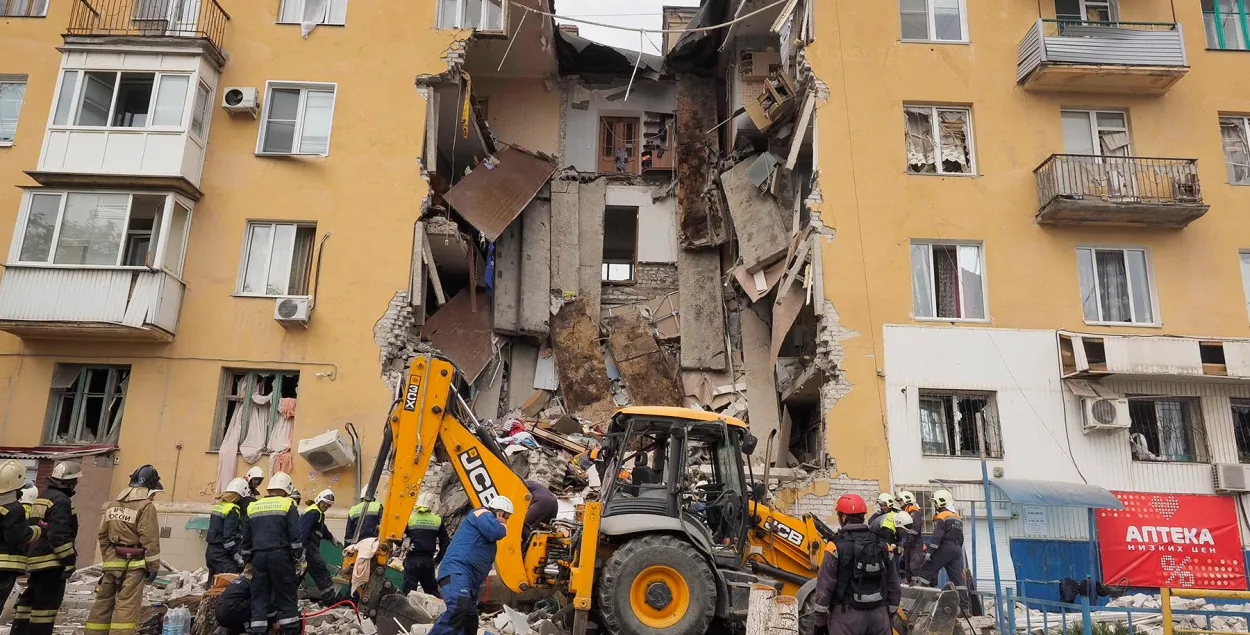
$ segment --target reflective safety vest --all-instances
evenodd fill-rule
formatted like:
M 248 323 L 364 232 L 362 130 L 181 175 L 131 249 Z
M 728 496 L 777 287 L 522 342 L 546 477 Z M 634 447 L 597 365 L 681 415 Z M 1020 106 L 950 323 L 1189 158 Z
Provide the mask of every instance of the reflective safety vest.
M 378 537 L 381 517 L 383 509 L 381 502 L 373 501 L 369 503 L 367 509 L 363 501 L 354 505 L 349 509 L 346 530 L 347 540 L 354 540 L 357 525 L 361 524 L 361 529 L 359 539 Z
M 249 504 L 247 521 L 244 527 L 244 545 L 243 552 L 245 556 L 257 551 L 278 550 L 288 549 L 302 553 L 303 545 L 300 540 L 299 515 L 293 500 L 285 496 L 270 496 Z

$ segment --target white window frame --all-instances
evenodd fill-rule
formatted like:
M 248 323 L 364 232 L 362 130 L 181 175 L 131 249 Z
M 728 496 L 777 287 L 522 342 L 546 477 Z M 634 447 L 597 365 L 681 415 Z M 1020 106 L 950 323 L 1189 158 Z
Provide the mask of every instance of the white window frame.
M 1218 123 L 1222 127 L 1225 122 L 1235 122 L 1238 127 L 1241 131 L 1242 139 L 1246 141 L 1248 157 L 1250 154 L 1250 116 L 1242 115 L 1231 115 L 1221 114 L 1218 118 Z M 1222 152 L 1225 158 L 1226 170 L 1229 184 L 1242 186 L 1246 185 L 1250 185 L 1250 164 L 1241 166 L 1248 176 L 1243 180 L 1237 181 L 1233 179 L 1233 174 L 1234 164 L 1230 162 L 1230 158 L 1226 148 L 1222 147 Z M 1221 131 L 1221 143 L 1223 147 L 1223 134 Z
M 132 70 L 77 68 L 63 68 L 57 81 L 48 120 L 48 130 L 89 130 L 135 132 L 147 131 L 154 132 L 184 132 L 189 126 L 189 114 L 193 104 L 198 78 L 197 74 L 192 72 L 169 72 L 149 70 Z M 106 121 L 111 122 L 116 110 L 121 74 L 128 73 L 143 73 L 154 75 L 153 86 L 148 108 L 149 124 L 142 127 L 114 126 L 110 125 L 98 126 L 79 125 L 75 124 L 81 109 L 82 93 L 87 73 L 113 73 L 118 75 L 118 83 L 115 84 Z M 161 81 L 164 76 L 182 76 L 188 78 L 179 125 L 153 125 L 149 122 L 154 117 Z M 57 108 L 62 95 L 63 85 L 70 73 L 74 73 L 74 85 L 69 95 L 70 105 L 65 124 L 55 124 Z
M 1077 245 L 1078 283 L 1080 306 L 1084 322 L 1089 325 L 1147 327 L 1162 327 L 1162 322 L 1151 251 L 1149 247 L 1115 245 L 1095 244 L 1095 245 Z M 1084 290 L 1081 286 L 1079 270 L 1080 251 L 1090 251 L 1095 286 L 1093 292 L 1097 301 L 1100 284 L 1098 277 L 1096 251 L 1118 251 L 1123 252 L 1136 251 L 1144 254 L 1147 282 L 1153 321 L 1134 321 L 1124 322 L 1103 320 L 1101 302 L 1096 302 L 1099 320 L 1091 320 L 1084 316 Z M 1127 261 L 1127 255 L 1125 261 L 1127 292 L 1130 311 L 1136 320 L 1133 290 L 1133 283 Z
M 213 110 L 214 88 L 201 79 L 194 88 L 190 97 L 191 102 L 190 115 L 187 121 L 187 128 L 191 136 L 204 144 L 207 143 Z M 195 124 L 198 97 L 200 87 L 205 90 L 206 97 L 202 114 L 201 124 L 202 130 L 197 130 Z
M 69 189 L 30 188 L 25 191 L 6 266 L 71 269 L 121 269 L 143 271 L 163 270 L 181 279 L 181 270 L 185 255 L 194 209 L 193 203 L 176 193 L 164 192 Z M 116 263 L 112 265 L 59 263 L 53 262 L 62 228 L 65 210 L 70 194 L 124 194 L 130 196 L 123 226 L 128 228 L 136 195 L 165 196 L 165 203 L 161 210 L 161 221 L 158 235 L 154 237 L 155 249 L 151 266 L 142 265 L 136 266 L 122 264 L 125 257 L 128 234 L 123 234 Z M 46 261 L 22 261 L 20 257 L 35 194 L 60 195 L 60 201 L 48 255 Z M 172 230 L 171 218 L 176 204 L 187 209 L 187 219 L 185 224 L 179 253 L 172 254 L 167 253 Z
M 337 106 L 337 82 L 304 82 L 271 80 L 266 82 L 266 86 L 255 152 L 255 156 L 296 156 L 327 157 L 331 146 L 334 116 Z M 293 146 L 291 152 L 267 152 L 263 150 L 265 138 L 268 131 L 271 96 L 275 89 L 299 90 L 300 94 L 292 142 Z M 328 91 L 332 93 L 330 116 L 330 128 L 327 132 L 326 153 L 304 153 L 297 152 L 305 122 L 305 110 L 309 90 L 316 91 Z
M 454 26 L 443 27 L 444 19 L 441 0 L 432 0 L 438 3 L 436 9 L 436 27 L 446 29 L 456 29 L 471 28 L 465 26 L 462 17 L 466 10 L 467 0 L 456 0 L 456 19 L 451 21 Z M 474 28 L 473 31 L 484 33 L 506 33 L 508 23 L 510 2 L 503 0 L 501 7 L 500 28 Z M 479 21 L 484 24 L 488 9 L 488 0 L 482 0 L 482 13 Z
M 316 223 L 311 221 L 271 220 L 257 220 L 251 219 L 246 222 L 234 296 L 240 297 L 283 298 L 299 298 L 310 297 L 312 281 L 310 272 L 309 287 L 309 293 L 303 294 L 290 294 L 288 273 L 286 293 L 282 294 L 254 293 L 244 291 L 244 284 L 247 272 L 253 232 L 253 228 L 267 225 L 271 227 L 269 244 L 265 251 L 265 264 L 263 268 L 268 273 L 273 254 L 273 249 L 277 226 L 291 226 L 296 228 L 307 227 L 313 228 L 314 234 L 314 240 L 310 247 L 309 259 L 315 258 L 316 246 Z
M 930 134 L 935 146 L 935 173 L 915 172 L 908 170 L 905 157 L 905 173 L 909 175 L 936 176 L 974 177 L 978 175 L 977 168 L 977 157 L 972 109 L 968 106 L 904 103 L 904 115 L 905 153 L 908 141 L 906 136 L 908 132 L 906 124 L 906 110 L 911 109 L 928 109 L 930 120 Z M 969 170 L 965 172 L 947 172 L 943 171 L 941 158 L 940 111 L 957 111 L 965 113 L 966 131 L 966 142 L 969 158 Z
M 930 310 L 934 317 L 915 315 L 915 307 L 914 302 L 915 288 L 912 289 L 913 303 L 912 311 L 914 320 L 920 321 L 987 323 L 991 321 L 989 309 L 987 271 L 986 266 L 984 243 L 979 241 L 930 240 L 924 239 L 912 239 L 909 246 L 909 259 L 911 255 L 911 249 L 918 247 L 925 247 L 928 252 L 928 263 L 926 275 L 929 281 L 934 280 L 932 247 L 937 246 L 966 247 L 973 247 L 977 249 L 978 260 L 981 271 L 981 294 L 983 301 L 982 311 L 985 317 L 981 318 L 971 317 L 937 317 L 937 304 L 936 289 L 931 288 L 929 298 Z M 957 299 L 960 313 L 966 313 L 965 300 L 962 292 Z M 915 264 L 910 262 L 909 272 L 913 270 Z
M 945 40 L 936 38 L 936 13 L 934 9 L 934 0 L 924 0 L 928 33 L 928 37 L 924 39 L 907 38 L 902 36 L 902 24 L 901 20 L 902 12 L 902 0 L 899 0 L 900 20 L 900 41 L 905 42 L 940 44 L 970 44 L 966 0 L 959 0 L 961 38 L 957 40 Z
M 1091 22 L 1088 18 L 1090 6 L 1098 8 L 1106 8 L 1110 19 L 1106 22 L 1114 23 L 1119 21 L 1119 12 L 1117 0 L 1079 0 L 1078 4 L 1083 22 Z
M 277 17 L 275 24 L 302 24 L 304 15 L 308 0 L 281 0 Z M 326 0 L 326 16 L 313 24 L 328 26 L 345 26 L 349 0 Z M 293 20 L 288 17 L 288 13 L 300 16 L 300 20 Z
M 1240 249 L 1238 253 L 1243 284 L 1243 289 L 1245 296 L 1247 312 L 1247 317 L 1250 318 L 1250 249 Z
M 49 0 L 6 0 L 0 0 L 0 17 L 7 18 L 41 18 L 46 16 Z M 11 15 L 8 10 L 19 6 L 24 7 L 25 11 L 21 13 L 13 12 Z M 32 7 L 37 7 L 37 11 L 32 13 L 29 9 Z
M 1126 110 L 1110 109 L 1093 110 L 1089 109 L 1076 109 L 1062 108 L 1061 116 L 1066 113 L 1085 114 L 1088 120 L 1094 156 L 1121 156 L 1119 155 L 1104 155 L 1100 140 L 1100 132 L 1123 132 L 1128 139 L 1127 154 L 1123 157 L 1130 157 L 1134 156 L 1132 136 L 1129 126 L 1129 114 Z M 1118 115 L 1123 117 L 1124 127 L 1114 127 L 1104 126 L 1098 123 L 1098 114 L 1111 115 Z M 1063 138 L 1066 153 L 1067 138 Z
M 21 110 L 23 109 L 25 94 L 28 87 L 28 76 L 24 75 L 4 74 L 0 74 L 0 85 L 21 85 L 22 96 L 18 101 L 18 110 L 17 117 L 14 121 L 14 138 L 9 140 L 0 139 L 0 147 L 10 147 L 14 145 L 16 136 L 16 128 L 20 123 Z

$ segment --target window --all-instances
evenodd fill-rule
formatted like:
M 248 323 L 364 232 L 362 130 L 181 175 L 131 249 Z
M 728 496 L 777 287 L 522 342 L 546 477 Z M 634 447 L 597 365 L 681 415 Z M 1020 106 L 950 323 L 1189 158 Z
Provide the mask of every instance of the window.
M 903 40 L 951 42 L 967 42 L 966 9 L 964 0 L 900 0 L 901 35 Z
M 1130 156 L 1131 152 L 1126 113 L 1119 111 L 1072 111 L 1066 110 L 1061 112 L 1064 141 L 1064 152 L 1069 154 L 1107 156 Z
M 972 146 L 970 112 L 968 108 L 925 106 L 905 106 L 905 129 L 907 160 L 907 172 L 915 174 L 973 174 L 975 170 Z
M 117 443 L 130 371 L 130 366 L 92 366 L 73 364 L 56 364 L 53 376 L 47 418 L 47 442 L 51 444 L 100 444 Z
M 439 0 L 437 28 L 444 29 L 467 28 L 482 31 L 504 31 L 505 17 L 505 0 Z
M 1233 398 L 1231 402 L 1235 441 L 1238 454 L 1238 461 L 1242 463 L 1250 463 L 1250 399 L 1243 399 Z
M 0 146 L 9 146 L 13 144 L 20 113 L 23 104 L 26 85 L 26 76 L 12 76 L 0 75 Z
M 169 211 L 171 195 L 161 194 L 134 194 L 111 192 L 55 192 L 35 191 L 29 194 L 23 223 L 19 221 L 22 238 L 14 260 L 22 264 L 110 266 L 140 266 L 166 269 L 178 276 L 181 272 L 182 254 L 190 217 L 190 208 L 175 198 Z M 167 244 L 160 250 L 162 239 Z
M 1229 183 L 1241 185 L 1250 185 L 1250 137 L 1247 132 L 1250 128 L 1250 117 L 1238 116 L 1224 116 L 1219 118 L 1219 122 Z
M 53 126 L 63 126 L 126 128 L 181 128 L 191 77 L 185 74 L 69 70 L 63 73 L 53 117 Z
M 602 268 L 602 280 L 606 282 L 624 282 L 633 280 L 637 246 L 637 225 L 638 207 L 614 207 L 610 206 L 605 208 Z
M 1240 264 L 1247 310 L 1248 315 L 1250 315 L 1250 250 L 1241 250 L 1239 253 Z
M 222 376 L 217 409 L 210 446 L 213 451 L 219 449 L 227 432 L 233 436 L 237 431 L 239 441 L 251 438 L 260 441 L 265 452 L 284 444 L 290 446 L 290 428 L 277 430 L 286 434 L 284 438 L 270 438 L 275 431 L 275 424 L 288 421 L 294 417 L 300 376 L 298 371 L 225 369 Z M 263 430 L 254 426 L 263 426 Z
M 197 87 L 196 95 L 192 111 L 191 132 L 197 137 L 202 140 L 206 140 L 207 128 L 211 115 L 209 110 L 210 106 L 210 89 L 205 83 L 200 82 Z
M 1155 323 L 1154 310 L 1147 254 L 1143 249 L 1128 249 L 1078 248 L 1078 268 L 1084 317 L 1086 322 L 1131 323 Z
M 598 171 L 602 173 L 639 173 L 638 132 L 640 127 L 638 118 L 602 117 L 600 121 L 600 130 L 599 141 L 600 153 L 598 165 Z
M 918 318 L 986 319 L 984 266 L 981 245 L 962 244 L 921 243 L 913 241 L 911 248 L 912 258 L 913 306 L 914 316 Z
M 1118 9 L 1116 0 L 1055 0 L 1056 17 L 1062 22 L 1115 22 L 1118 18 Z
M 304 296 L 308 294 L 315 225 L 251 222 L 248 226 L 238 291 L 239 295 L 279 297 L 284 296 Z
M 313 84 L 299 85 L 271 83 L 263 108 L 264 112 L 257 154 L 328 156 L 332 117 L 336 93 L 334 84 Z
M 279 23 L 307 23 L 327 25 L 345 25 L 348 0 L 282 0 L 278 19 Z
M 47 0 L 0 0 L 0 16 L 7 17 L 44 17 L 46 14 L 47 4 Z
M 994 393 L 984 393 L 953 391 L 941 391 L 921 389 L 919 393 L 919 407 L 923 454 L 930 456 L 980 457 L 982 441 L 986 458 L 1002 458 L 1003 454 L 999 421 L 997 416 Z
M 1247 38 L 1247 0 L 1201 0 L 1207 44 L 1208 49 L 1243 50 L 1250 49 L 1250 42 Z
M 1129 396 L 1130 430 L 1130 445 L 1133 458 L 1140 461 L 1206 462 L 1208 460 L 1199 402 L 1197 398 L 1177 397 L 1159 398 L 1135 396 Z

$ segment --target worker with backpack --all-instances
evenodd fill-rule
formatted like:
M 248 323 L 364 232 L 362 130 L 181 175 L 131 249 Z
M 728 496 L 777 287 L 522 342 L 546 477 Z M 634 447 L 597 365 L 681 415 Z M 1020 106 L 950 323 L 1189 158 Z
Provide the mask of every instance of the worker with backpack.
M 847 494 L 839 498 L 835 507 L 840 527 L 833 540 L 826 544 L 814 594 L 814 622 L 817 632 L 827 629 L 828 635 L 892 635 L 892 614 L 897 611 L 901 598 L 901 587 L 897 569 L 886 539 L 865 524 L 866 504 L 861 495 Z

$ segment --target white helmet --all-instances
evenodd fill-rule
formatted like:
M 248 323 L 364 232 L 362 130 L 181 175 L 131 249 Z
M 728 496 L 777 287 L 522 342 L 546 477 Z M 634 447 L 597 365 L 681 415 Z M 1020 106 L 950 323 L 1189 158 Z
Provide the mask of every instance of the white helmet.
M 506 496 L 499 495 L 492 498 L 486 505 L 487 508 L 492 510 L 499 511 L 509 514 L 514 513 L 514 507 L 512 501 Z
M 282 472 L 276 472 L 269 480 L 266 486 L 266 490 L 276 490 L 281 491 L 290 496 L 294 489 L 290 476 Z
M 368 492 L 368 486 L 366 486 L 361 489 L 359 497 L 360 499 L 364 499 Z
M 26 484 L 26 472 L 25 467 L 15 460 L 7 460 L 0 464 L 0 493 L 14 492 L 21 489 Z
M 953 496 L 949 491 L 944 489 L 939 489 L 934 492 L 932 497 L 935 507 L 939 509 L 947 507 L 953 502 Z
M 900 491 L 898 494 L 898 499 L 905 505 L 911 504 L 915 504 L 916 500 L 914 494 L 909 491 Z
M 82 475 L 81 463 L 74 461 L 61 461 L 55 465 L 49 478 L 62 481 L 66 481 L 79 479 Z
M 886 504 L 888 506 L 893 505 L 895 501 L 893 494 L 888 492 L 881 492 L 878 497 L 878 502 Z
M 250 488 L 247 480 L 241 477 L 236 477 L 230 481 L 228 485 L 225 487 L 224 492 L 231 492 L 236 494 L 241 497 L 248 497 L 251 493 Z
M 21 504 L 34 504 L 38 497 L 39 492 L 34 483 L 27 481 L 23 488 L 21 490 L 21 494 L 19 500 Z
M 254 466 L 249 469 L 246 475 L 246 480 L 250 482 L 251 480 L 256 479 L 264 479 L 264 473 L 262 469 L 258 466 Z
M 436 502 L 436 495 L 432 492 L 426 492 L 419 495 L 417 500 L 416 507 L 431 510 Z
M 314 502 L 318 504 L 323 502 L 327 502 L 331 504 L 335 503 L 335 496 L 332 490 L 329 489 L 325 489 L 319 492 L 314 500 Z
M 908 512 L 900 511 L 894 513 L 894 521 L 897 526 L 906 527 L 910 527 L 912 524 L 912 517 Z

